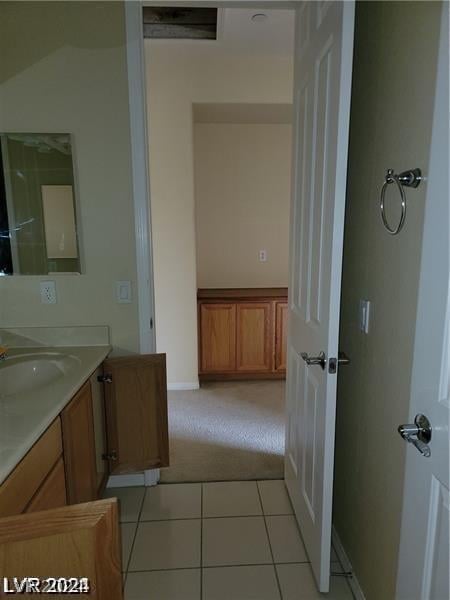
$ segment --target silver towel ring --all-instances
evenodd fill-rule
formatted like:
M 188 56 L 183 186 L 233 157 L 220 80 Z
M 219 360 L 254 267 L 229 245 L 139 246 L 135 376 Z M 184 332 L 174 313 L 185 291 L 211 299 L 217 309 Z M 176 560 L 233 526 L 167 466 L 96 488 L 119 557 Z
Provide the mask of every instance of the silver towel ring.
M 407 206 L 406 195 L 404 187 L 410 187 L 417 188 L 423 178 L 420 169 L 416 167 L 416 169 L 405 171 L 396 176 L 393 169 L 388 169 L 385 177 L 385 181 L 381 189 L 380 208 L 382 221 L 389 234 L 396 235 L 401 231 L 404 225 L 406 217 L 406 210 Z M 393 228 L 390 226 L 385 213 L 385 197 L 387 186 L 394 182 L 397 185 L 401 199 L 401 216 L 397 227 Z

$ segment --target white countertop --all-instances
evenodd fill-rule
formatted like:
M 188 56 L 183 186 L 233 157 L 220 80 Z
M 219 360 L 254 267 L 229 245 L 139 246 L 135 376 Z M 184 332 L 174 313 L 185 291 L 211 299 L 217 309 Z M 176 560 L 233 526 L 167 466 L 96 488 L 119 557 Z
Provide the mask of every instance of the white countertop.
M 49 384 L 35 390 L 9 396 L 2 396 L 0 389 L 0 485 L 7 477 L 68 403 L 77 391 L 109 354 L 112 348 L 108 345 L 101 346 L 51 347 L 47 346 L 20 348 L 9 348 L 7 357 L 14 357 L 29 354 L 45 354 L 52 353 L 65 354 L 74 358 L 74 366 L 63 376 Z M 0 362 L 0 374 L 2 368 Z

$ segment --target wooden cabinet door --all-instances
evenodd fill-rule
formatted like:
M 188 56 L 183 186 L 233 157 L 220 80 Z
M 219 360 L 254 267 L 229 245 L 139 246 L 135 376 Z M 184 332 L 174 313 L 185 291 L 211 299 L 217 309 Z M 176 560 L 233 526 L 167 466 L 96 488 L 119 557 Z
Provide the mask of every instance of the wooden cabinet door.
M 62 454 L 62 436 L 60 419 L 56 418 L 53 422 L 7 478 L 0 486 L 0 518 L 19 514 L 24 511 Z
M 110 460 L 110 473 L 114 475 L 142 471 L 148 469 L 169 466 L 169 460 L 166 368 L 166 354 L 151 354 L 109 359 L 104 362 L 106 422 L 108 453 Z
M 205 373 L 212 372 L 224 372 L 236 370 L 236 305 L 229 303 L 200 303 L 200 358 L 201 372 Z
M 272 328 L 271 309 L 272 307 L 270 302 L 244 302 L 236 304 L 237 316 L 236 314 L 237 326 L 237 371 L 260 372 L 271 371 L 272 367 L 272 336 L 271 332 Z
M 90 383 L 89 381 L 84 384 L 61 414 L 65 468 L 66 472 L 66 482 L 68 503 L 73 504 L 97 499 L 97 482 L 95 458 L 95 440 L 94 436 L 92 402 Z
M 64 462 L 62 456 L 56 464 L 32 499 L 25 512 L 29 513 L 57 508 L 65 506 L 67 503 Z
M 90 593 L 80 595 L 99 600 L 123 600 L 122 583 L 120 538 L 117 499 L 104 500 L 0 519 L 0 572 L 3 578 L 10 578 L 10 585 L 13 586 L 12 577 L 20 579 L 31 576 L 37 578 L 59 578 L 63 577 L 88 578 Z M 53 598 L 66 598 L 68 594 L 52 593 Z
M 287 330 L 288 308 L 288 304 L 285 302 L 277 302 L 275 305 L 275 370 L 279 372 L 282 371 L 286 371 L 287 357 Z

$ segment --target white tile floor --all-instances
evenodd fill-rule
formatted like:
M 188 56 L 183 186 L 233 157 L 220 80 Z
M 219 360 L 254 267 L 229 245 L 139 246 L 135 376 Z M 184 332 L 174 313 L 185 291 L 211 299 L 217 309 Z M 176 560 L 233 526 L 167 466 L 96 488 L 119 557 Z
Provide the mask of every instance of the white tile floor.
M 141 487 L 109 489 L 106 495 L 119 497 L 121 518 L 123 566 L 125 574 L 125 600 L 312 600 L 325 597 L 331 600 L 351 600 L 353 597 L 344 576 L 332 576 L 331 593 L 323 596 L 316 591 L 308 560 L 283 482 L 277 481 L 168 484 L 146 489 Z M 342 569 L 337 562 L 332 562 L 332 571 L 338 572 Z M 332 561 L 338 560 L 333 553 Z

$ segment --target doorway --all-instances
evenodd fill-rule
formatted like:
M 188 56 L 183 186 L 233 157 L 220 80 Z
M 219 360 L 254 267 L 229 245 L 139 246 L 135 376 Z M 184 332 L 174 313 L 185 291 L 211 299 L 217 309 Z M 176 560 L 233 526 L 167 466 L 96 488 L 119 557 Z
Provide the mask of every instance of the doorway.
M 287 304 L 288 273 L 294 11 L 221 7 L 217 12 L 217 40 L 145 38 L 148 98 L 150 167 L 157 351 L 167 353 L 171 450 L 171 467 L 161 472 L 162 482 L 283 478 L 284 441 L 285 311 Z M 194 20 L 192 14 L 174 13 L 177 18 Z M 210 18 L 201 11 L 199 18 Z

